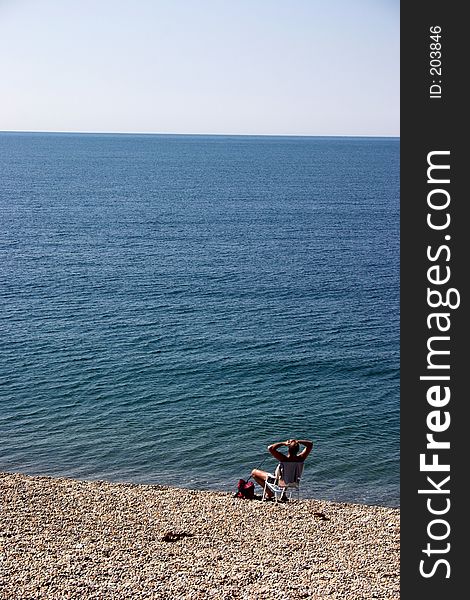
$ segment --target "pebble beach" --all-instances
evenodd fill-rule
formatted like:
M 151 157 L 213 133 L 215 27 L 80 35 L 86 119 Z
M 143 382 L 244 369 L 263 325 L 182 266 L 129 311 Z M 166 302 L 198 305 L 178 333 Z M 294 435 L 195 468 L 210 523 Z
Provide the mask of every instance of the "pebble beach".
M 206 598 L 260 600 L 275 597 L 279 600 L 313 599 L 369 600 L 394 600 L 399 598 L 399 509 L 307 499 L 279 503 L 237 499 L 230 493 L 171 488 L 166 486 L 90 481 L 0 473 L 0 598 L 5 599 L 202 599 Z

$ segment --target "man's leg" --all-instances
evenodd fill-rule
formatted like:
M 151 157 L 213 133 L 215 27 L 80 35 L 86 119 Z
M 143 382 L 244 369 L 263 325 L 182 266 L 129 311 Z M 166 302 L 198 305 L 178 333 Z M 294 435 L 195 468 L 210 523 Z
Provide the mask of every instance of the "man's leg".
M 254 469 L 251 474 L 252 478 L 264 489 L 266 480 L 268 476 L 268 473 L 264 471 L 256 469 Z M 272 498 L 274 494 L 267 487 L 266 492 L 266 496 L 270 498 Z

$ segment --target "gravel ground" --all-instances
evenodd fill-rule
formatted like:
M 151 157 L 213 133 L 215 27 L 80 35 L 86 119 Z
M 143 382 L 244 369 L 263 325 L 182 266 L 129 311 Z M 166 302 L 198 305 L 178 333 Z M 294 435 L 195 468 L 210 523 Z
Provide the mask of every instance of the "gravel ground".
M 34 477 L 0 472 L 0 599 L 7 599 L 169 599 L 260 599 L 294 600 L 299 599 L 390 600 L 399 598 L 399 509 L 311 500 L 281 504 L 235 499 L 232 494 L 179 489 L 153 485 L 115 484 L 100 481 L 90 482 L 62 478 Z

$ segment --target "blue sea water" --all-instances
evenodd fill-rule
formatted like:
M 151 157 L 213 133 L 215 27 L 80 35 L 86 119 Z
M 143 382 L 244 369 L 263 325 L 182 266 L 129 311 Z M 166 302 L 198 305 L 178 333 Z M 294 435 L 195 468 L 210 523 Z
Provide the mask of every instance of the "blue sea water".
M 399 506 L 399 139 L 2 133 L 0 137 L 0 306 L 0 470 L 234 491 L 237 481 L 265 459 L 267 444 L 291 437 L 311 438 L 315 445 L 304 472 L 303 497 Z M 272 470 L 276 463 L 268 458 L 262 466 Z

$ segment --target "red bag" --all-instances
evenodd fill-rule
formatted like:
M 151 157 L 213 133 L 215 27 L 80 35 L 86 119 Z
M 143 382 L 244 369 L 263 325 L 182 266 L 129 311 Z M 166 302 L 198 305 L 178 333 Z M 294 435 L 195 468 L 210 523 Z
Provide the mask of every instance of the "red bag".
M 245 481 L 244 479 L 240 479 L 237 487 L 238 491 L 235 495 L 235 497 L 246 499 L 254 499 L 254 495 L 255 487 L 253 482 L 249 481 Z

